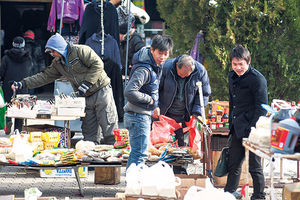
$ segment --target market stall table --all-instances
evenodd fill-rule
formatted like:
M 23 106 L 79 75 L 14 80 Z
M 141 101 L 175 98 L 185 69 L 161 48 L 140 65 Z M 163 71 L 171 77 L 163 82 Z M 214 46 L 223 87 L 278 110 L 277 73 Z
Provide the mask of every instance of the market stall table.
M 264 159 L 269 160 L 270 166 L 269 165 L 270 172 L 269 170 L 270 178 L 270 199 L 274 199 L 275 198 L 274 189 L 274 178 L 273 174 L 274 166 L 274 162 L 276 158 L 293 160 L 297 161 L 297 178 L 299 178 L 299 165 L 300 155 L 299 153 L 291 154 L 285 154 L 271 153 L 269 148 L 263 148 L 253 144 L 249 142 L 248 138 L 244 138 L 243 141 L 243 145 L 245 148 L 245 159 L 247 163 L 246 164 L 246 169 L 247 173 L 249 170 L 249 163 L 248 165 L 249 157 L 249 151 L 259 156 Z M 248 187 L 246 187 L 246 199 L 249 199 Z M 246 182 L 249 183 L 249 172 L 246 178 Z M 280 170 L 282 174 L 282 165 L 280 166 L 281 168 Z

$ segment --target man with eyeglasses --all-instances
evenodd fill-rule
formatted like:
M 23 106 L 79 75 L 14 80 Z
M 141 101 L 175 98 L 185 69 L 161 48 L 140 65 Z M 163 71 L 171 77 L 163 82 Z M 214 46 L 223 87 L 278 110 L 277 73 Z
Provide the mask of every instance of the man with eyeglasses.
M 100 137 L 98 129 L 101 129 L 104 139 L 101 143 L 106 144 L 113 144 L 115 140 L 114 139 L 113 130 L 118 127 L 118 122 L 117 113 L 109 78 L 105 72 L 103 63 L 99 56 L 89 47 L 85 45 L 72 45 L 66 42 L 60 34 L 56 33 L 55 35 L 51 36 L 47 42 L 45 49 L 54 58 L 50 66 L 41 72 L 15 83 L 11 86 L 12 90 L 28 88 L 37 88 L 50 83 L 63 76 L 69 80 L 74 90 L 79 96 L 83 96 L 86 100 L 85 117 L 82 124 L 82 133 L 85 140 L 94 142 L 96 144 L 100 143 Z

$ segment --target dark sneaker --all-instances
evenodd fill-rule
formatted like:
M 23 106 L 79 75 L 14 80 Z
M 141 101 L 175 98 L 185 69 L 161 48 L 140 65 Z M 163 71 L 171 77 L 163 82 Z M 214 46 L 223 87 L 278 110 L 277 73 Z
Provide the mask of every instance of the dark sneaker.
M 8 135 L 11 133 L 12 122 L 10 120 L 8 123 L 7 121 L 7 125 L 6 129 L 5 134 Z
M 231 194 L 237 199 L 242 199 L 243 196 L 242 195 L 240 191 L 236 191 L 232 193 Z

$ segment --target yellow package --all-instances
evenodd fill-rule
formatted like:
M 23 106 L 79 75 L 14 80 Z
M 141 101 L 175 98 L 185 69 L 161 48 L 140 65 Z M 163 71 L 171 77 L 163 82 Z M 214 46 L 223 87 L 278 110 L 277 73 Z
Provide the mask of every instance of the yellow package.
M 42 140 L 45 142 L 59 142 L 60 138 L 60 133 L 58 132 L 46 132 L 42 134 Z
M 54 142 L 44 142 L 44 148 L 45 150 L 52 149 L 55 147 L 58 147 L 58 141 Z
M 30 134 L 29 138 L 30 142 L 42 142 L 42 132 L 30 132 Z
M 32 146 L 34 147 L 34 152 L 36 152 L 44 150 L 44 145 L 42 141 L 38 142 L 32 142 Z

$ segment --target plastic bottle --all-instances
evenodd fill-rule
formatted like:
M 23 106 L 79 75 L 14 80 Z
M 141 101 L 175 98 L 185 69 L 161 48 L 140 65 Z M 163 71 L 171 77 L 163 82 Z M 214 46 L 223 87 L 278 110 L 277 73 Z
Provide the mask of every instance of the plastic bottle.
M 227 110 L 228 109 L 224 108 L 224 113 L 221 120 L 222 120 L 223 126 L 228 128 L 229 126 L 229 118 L 227 114 Z
M 270 151 L 274 153 L 292 154 L 294 151 L 298 138 L 300 134 L 300 128 L 298 124 L 295 120 L 291 119 L 286 119 L 281 121 L 280 121 L 277 128 L 275 132 L 272 132 L 271 137 L 271 147 Z

